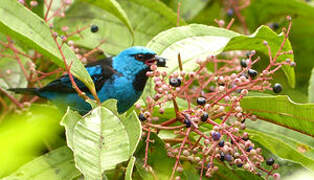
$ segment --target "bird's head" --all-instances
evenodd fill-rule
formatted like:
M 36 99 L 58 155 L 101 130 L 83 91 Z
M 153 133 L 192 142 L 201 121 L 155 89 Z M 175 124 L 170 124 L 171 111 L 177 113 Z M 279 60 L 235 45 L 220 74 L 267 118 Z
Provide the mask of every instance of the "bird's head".
M 161 57 L 157 56 L 155 52 L 148 48 L 140 46 L 135 46 L 124 50 L 116 56 L 113 59 L 113 68 L 119 72 L 122 73 L 134 74 L 134 75 L 143 70 L 149 70 L 149 67 L 154 64 L 158 64 L 156 65 L 160 67 L 165 67 L 166 61 L 166 59 Z

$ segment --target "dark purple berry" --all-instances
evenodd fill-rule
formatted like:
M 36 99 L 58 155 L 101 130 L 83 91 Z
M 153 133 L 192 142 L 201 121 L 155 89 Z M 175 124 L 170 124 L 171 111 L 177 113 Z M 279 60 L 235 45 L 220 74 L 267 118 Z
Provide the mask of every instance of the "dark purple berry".
M 232 17 L 234 13 L 233 8 L 232 10 L 231 8 L 227 10 L 227 16 Z
M 246 53 L 246 57 L 249 58 L 251 54 L 250 50 L 249 52 Z
M 208 163 L 207 166 L 208 169 L 214 166 L 213 165 L 212 163 Z
M 237 89 L 236 91 L 237 93 L 241 93 L 242 89 Z
M 248 74 L 251 78 L 255 78 L 257 75 L 257 71 L 253 70 L 254 69 L 250 69 L 248 70 Z
M 220 154 L 220 160 L 223 161 L 224 161 L 225 157 L 224 153 L 222 151 Z
M 140 121 L 145 121 L 146 120 L 146 116 L 145 118 L 144 114 L 140 113 L 138 116 L 138 117 Z
M 249 152 L 254 148 L 251 146 L 249 147 L 248 148 L 246 151 Z
M 282 91 L 282 87 L 281 84 L 277 83 L 275 84 L 274 84 L 273 88 L 273 92 L 276 93 L 280 93 Z
M 157 60 L 157 66 L 160 67 L 166 67 L 166 58 L 158 57 Z
M 197 104 L 202 106 L 206 104 L 206 99 L 203 97 L 198 97 L 197 100 Z
M 247 66 L 246 60 L 244 59 L 243 58 L 240 62 L 241 67 L 246 68 Z
M 274 164 L 275 160 L 272 158 L 270 158 L 266 160 L 266 164 L 270 166 L 272 166 Z
M 273 22 L 270 26 L 271 29 L 276 30 L 279 28 L 279 24 L 275 22 L 274 24 Z
M 169 84 L 173 87 L 179 87 L 181 84 L 181 80 L 178 78 L 170 78 L 169 80 Z
M 220 146 L 218 147 L 224 147 L 224 140 L 221 140 L 218 145 Z
M 208 118 L 209 114 L 208 116 L 208 113 L 204 112 L 202 116 L 201 115 L 201 120 L 202 122 L 206 122 Z
M 92 25 L 90 29 L 92 33 L 94 33 L 98 32 L 99 29 L 97 25 Z
M 221 135 L 219 132 L 213 132 L 212 135 L 212 137 L 214 141 L 218 141 L 220 139 Z
M 187 128 L 191 127 L 191 121 L 188 119 L 184 119 L 184 123 L 185 123 Z
M 243 165 L 244 164 L 237 164 L 237 167 L 241 168 Z
M 228 161 L 232 161 L 232 156 L 230 154 L 226 154 L 225 156 L 225 160 Z

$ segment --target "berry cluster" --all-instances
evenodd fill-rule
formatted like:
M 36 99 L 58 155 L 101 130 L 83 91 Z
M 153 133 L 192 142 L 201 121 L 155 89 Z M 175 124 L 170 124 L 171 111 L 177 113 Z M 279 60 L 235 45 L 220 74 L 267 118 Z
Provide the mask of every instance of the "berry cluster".
M 254 143 L 250 140 L 249 135 L 245 130 L 246 128 L 245 122 L 247 118 L 254 121 L 259 117 L 248 112 L 244 111 L 240 105 L 240 101 L 251 91 L 272 91 L 279 94 L 282 90 L 282 86 L 278 83 L 271 85 L 272 75 L 283 66 L 295 66 L 295 63 L 288 59 L 281 62 L 276 61 L 281 54 L 292 54 L 292 51 L 280 53 L 281 47 L 277 56 L 272 57 L 270 52 L 270 63 L 265 69 L 259 72 L 253 68 L 253 65 L 261 59 L 259 57 L 255 58 L 255 51 L 248 52 L 246 56 L 243 52 L 236 54 L 229 53 L 232 57 L 231 59 L 221 58 L 210 56 L 203 61 L 197 60 L 199 67 L 195 72 L 186 72 L 182 70 L 169 74 L 167 72 L 157 70 L 157 66 L 153 65 L 147 75 L 153 78 L 155 94 L 147 97 L 147 104 L 144 108 L 137 104 L 136 107 L 139 111 L 139 118 L 142 122 L 144 131 L 143 138 L 146 137 L 146 145 L 148 148 L 150 142 L 149 137 L 151 132 L 170 131 L 176 135 L 176 139 L 165 139 L 168 156 L 176 159 L 171 178 L 173 178 L 175 173 L 182 170 L 179 160 L 188 160 L 195 164 L 200 171 L 200 176 L 204 176 L 211 177 L 218 169 L 217 162 L 224 162 L 251 172 L 261 176 L 264 171 L 266 178 L 273 176 L 276 180 L 280 177 L 278 173 L 273 173 L 274 170 L 279 168 L 279 165 L 274 163 L 274 159 L 271 158 L 266 161 L 266 165 L 272 166 L 272 170 L 267 170 L 261 166 L 264 161 L 261 148 L 255 147 Z M 173 103 L 174 113 L 174 117 L 165 121 L 160 120 L 159 115 L 165 112 L 165 107 L 169 107 L 169 103 Z M 177 101 L 182 99 L 187 103 L 186 107 L 179 107 Z M 147 152 L 144 161 L 144 166 L 147 167 Z M 268 43 L 264 42 L 265 46 L 270 49 Z M 211 70 L 207 67 L 214 67 Z M 181 179 L 178 175 L 177 179 Z

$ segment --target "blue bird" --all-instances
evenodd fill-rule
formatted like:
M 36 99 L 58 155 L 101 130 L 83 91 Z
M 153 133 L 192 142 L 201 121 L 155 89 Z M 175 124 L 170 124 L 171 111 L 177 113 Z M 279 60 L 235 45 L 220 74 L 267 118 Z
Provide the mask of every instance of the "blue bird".
M 165 67 L 166 58 L 158 57 L 155 52 L 147 48 L 139 46 L 135 46 L 124 50 L 114 57 L 109 58 L 90 63 L 86 65 L 86 69 L 94 82 L 97 94 L 101 102 L 102 102 L 108 99 L 117 99 L 117 109 L 120 114 L 126 111 L 138 100 L 142 93 L 148 78 L 145 74 L 150 70 L 150 66 L 157 62 L 157 66 L 161 67 Z M 43 88 L 13 88 L 8 90 L 18 93 L 31 94 L 50 100 L 63 109 L 65 109 L 69 106 L 74 110 L 78 111 L 82 115 L 88 113 L 92 108 L 90 104 L 80 97 L 72 87 L 72 85 L 68 75 L 64 75 L 58 79 L 51 82 Z M 85 85 L 79 80 L 75 78 L 75 81 L 80 89 L 85 92 L 88 97 L 93 98 L 93 96 Z

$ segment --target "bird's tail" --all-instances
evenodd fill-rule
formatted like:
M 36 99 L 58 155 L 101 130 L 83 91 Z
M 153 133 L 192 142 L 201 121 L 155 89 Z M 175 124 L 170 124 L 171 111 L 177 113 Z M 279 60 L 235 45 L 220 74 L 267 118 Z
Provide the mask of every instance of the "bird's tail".
M 38 90 L 40 89 L 36 88 L 11 88 L 7 90 L 10 91 L 21 94 L 25 94 L 38 95 Z

